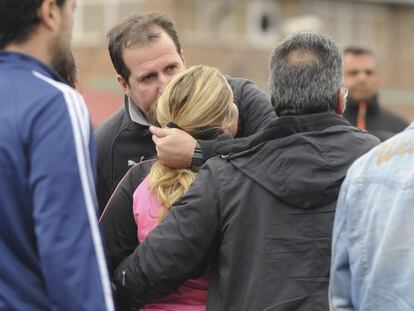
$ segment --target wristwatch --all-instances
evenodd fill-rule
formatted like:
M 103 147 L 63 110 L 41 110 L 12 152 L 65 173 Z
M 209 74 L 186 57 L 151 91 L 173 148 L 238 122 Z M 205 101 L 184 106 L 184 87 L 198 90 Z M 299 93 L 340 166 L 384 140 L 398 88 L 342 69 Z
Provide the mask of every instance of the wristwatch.
M 203 164 L 204 163 L 203 158 L 202 150 L 200 145 L 197 141 L 192 158 L 191 165 L 191 169 L 196 172 L 198 172 L 200 168 Z

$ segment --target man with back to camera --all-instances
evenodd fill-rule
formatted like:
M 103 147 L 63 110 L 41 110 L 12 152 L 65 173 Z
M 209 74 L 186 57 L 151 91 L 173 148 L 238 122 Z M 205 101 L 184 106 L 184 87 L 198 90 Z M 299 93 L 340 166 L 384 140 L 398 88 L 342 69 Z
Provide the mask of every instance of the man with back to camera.
M 376 136 L 383 141 L 400 132 L 408 126 L 408 122 L 382 107 L 379 103 L 379 76 L 377 62 L 375 55 L 371 50 L 361 47 L 355 46 L 351 46 L 344 49 L 344 81 L 349 91 L 347 106 L 344 116 L 350 123 Z
M 222 154 L 209 160 L 202 168 L 187 194 L 175 205 L 162 223 L 149 233 L 145 241 L 119 265 L 113 276 L 118 298 L 135 308 L 170 293 L 186 279 L 200 277 L 208 268 L 209 282 L 207 310 L 246 311 L 268 310 L 289 311 L 328 311 L 328 288 L 332 226 L 339 189 L 347 171 L 352 162 L 379 142 L 377 138 L 350 125 L 342 116 L 345 105 L 345 90 L 342 86 L 343 74 L 341 53 L 333 40 L 317 33 L 299 33 L 288 38 L 277 46 L 273 53 L 270 66 L 270 91 L 272 104 L 279 118 L 272 121 L 261 133 L 240 141 L 223 141 L 218 143 L 217 151 Z
M 166 156 L 159 154 L 167 165 L 173 166 L 190 167 L 196 169 L 208 158 L 212 155 L 211 142 L 200 141 L 199 146 L 191 136 L 177 129 L 167 129 L 168 137 L 157 144 L 157 150 L 152 139 L 149 129 L 150 125 L 156 125 L 156 120 L 153 115 L 153 108 L 156 100 L 168 81 L 177 73 L 185 69 L 184 55 L 178 35 L 173 22 L 166 16 L 156 13 L 142 15 L 134 15 L 112 28 L 107 35 L 109 40 L 108 47 L 110 56 L 117 74 L 117 79 L 125 92 L 125 102 L 123 107 L 101 126 L 95 132 L 98 156 L 98 169 L 97 192 L 101 213 L 118 183 L 132 165 L 155 156 L 156 151 L 164 150 L 163 145 L 173 141 L 173 151 Z M 238 137 L 248 136 L 260 130 L 275 116 L 267 96 L 251 82 L 245 79 L 228 77 L 228 81 L 233 90 L 235 100 L 240 112 Z
M 74 20 L 75 0 L 0 0 L 0 123 L 2 128 L 0 132 L 0 248 L 0 310 L 72 310 L 98 311 L 114 309 L 103 249 L 97 224 L 96 201 L 92 171 L 95 163 L 93 142 L 88 112 L 81 96 L 64 82 L 54 71 L 71 56 L 71 39 Z

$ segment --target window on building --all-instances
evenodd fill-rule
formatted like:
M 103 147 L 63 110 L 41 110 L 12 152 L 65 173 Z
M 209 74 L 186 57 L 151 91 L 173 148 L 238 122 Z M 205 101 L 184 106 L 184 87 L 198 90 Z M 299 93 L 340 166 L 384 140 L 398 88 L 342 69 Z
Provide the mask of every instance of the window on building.
M 105 41 L 105 37 L 108 30 L 112 27 L 119 21 L 135 12 L 142 12 L 144 7 L 144 0 L 77 0 L 76 20 L 74 34 L 74 43 L 80 45 L 93 46 L 101 44 Z
M 342 47 L 351 44 L 360 44 L 370 47 L 375 50 L 378 55 L 386 52 L 391 38 L 391 10 L 388 6 L 377 4 L 362 3 L 343 1 L 301 0 L 300 5 L 303 14 L 311 14 L 319 17 L 322 21 L 323 26 L 321 30 L 335 38 Z
M 247 4 L 247 37 L 248 43 L 257 47 L 264 46 L 273 46 L 278 40 L 282 31 L 281 26 L 282 28 L 281 16 L 279 7 L 275 1 L 254 1 Z

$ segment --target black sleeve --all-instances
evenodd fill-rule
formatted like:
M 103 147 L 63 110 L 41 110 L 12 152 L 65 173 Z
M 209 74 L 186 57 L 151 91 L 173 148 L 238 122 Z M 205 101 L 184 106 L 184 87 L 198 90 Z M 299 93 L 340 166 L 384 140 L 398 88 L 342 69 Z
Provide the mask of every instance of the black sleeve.
M 101 169 L 98 164 L 97 173 L 96 188 L 97 200 L 98 198 L 99 215 L 101 215 L 109 199 L 110 195 L 110 190 L 108 186 L 108 184 L 102 173 Z
M 107 161 L 111 154 L 110 146 L 111 146 L 112 135 L 108 135 L 108 131 L 106 128 L 106 123 L 94 131 L 94 137 L 96 146 L 97 164 L 96 194 L 98 201 L 99 215 L 101 215 L 111 195 L 111 189 L 112 185 L 111 176 L 108 172 L 112 170 L 110 167 L 111 163 Z
M 250 136 L 257 133 L 266 127 L 270 122 L 276 118 L 276 115 L 271 105 L 270 100 L 266 94 L 252 82 L 250 80 L 239 78 L 230 78 L 229 76 L 228 81 L 233 90 L 235 103 L 238 107 L 239 111 L 238 132 L 236 138 L 241 138 Z M 203 156 L 203 160 L 206 161 L 216 155 L 217 155 L 217 144 L 224 140 L 220 138 L 218 139 L 205 141 L 201 140 L 198 141 L 202 150 Z
M 112 171 L 113 159 L 113 142 L 121 129 L 123 121 L 123 114 L 121 109 L 113 115 L 99 127 L 94 130 L 94 138 L 96 147 L 97 165 L 96 193 L 99 207 L 99 215 L 101 215 L 111 195 L 113 188 Z
M 229 78 L 229 82 L 233 89 L 235 102 L 239 110 L 239 118 L 237 138 L 242 137 L 246 137 L 254 134 L 266 127 L 269 122 L 276 117 L 274 110 L 271 105 L 269 97 L 250 80 L 238 78 Z
M 200 145 L 202 151 L 203 157 L 203 161 L 206 162 L 206 161 L 214 156 L 215 156 L 214 151 L 214 147 L 216 140 L 198 140 L 198 142 Z
M 139 306 L 158 299 L 173 291 L 186 279 L 200 277 L 208 265 L 211 254 L 216 253 L 219 230 L 220 209 L 217 194 L 216 183 L 208 162 L 200 172 L 190 189 L 172 209 L 163 222 L 147 235 L 145 242 L 138 246 L 136 250 L 119 265 L 114 274 L 113 279 L 116 289 L 117 299 L 128 302 L 131 306 Z
M 133 178 L 132 169 L 130 169 L 117 187 L 109 201 L 100 219 L 100 223 L 102 228 L 103 236 L 107 251 L 108 265 L 110 276 L 121 261 L 126 257 L 133 252 L 138 243 L 137 234 L 137 227 L 133 217 L 133 213 L 132 209 L 133 203 L 133 195 L 135 188 Z
M 216 146 L 218 142 L 225 141 L 230 141 L 232 140 L 232 136 L 228 134 L 225 134 L 221 135 L 215 139 L 211 140 L 197 140 L 200 145 L 202 152 L 203 157 L 203 161 L 205 162 L 209 159 L 217 155 L 216 150 Z

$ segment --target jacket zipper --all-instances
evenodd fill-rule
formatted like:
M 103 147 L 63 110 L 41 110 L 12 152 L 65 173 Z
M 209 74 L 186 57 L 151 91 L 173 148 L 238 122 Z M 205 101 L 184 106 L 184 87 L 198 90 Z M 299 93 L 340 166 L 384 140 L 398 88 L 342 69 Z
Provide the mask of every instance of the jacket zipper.
M 122 270 L 122 285 L 125 286 L 126 286 L 126 271 L 124 270 Z

